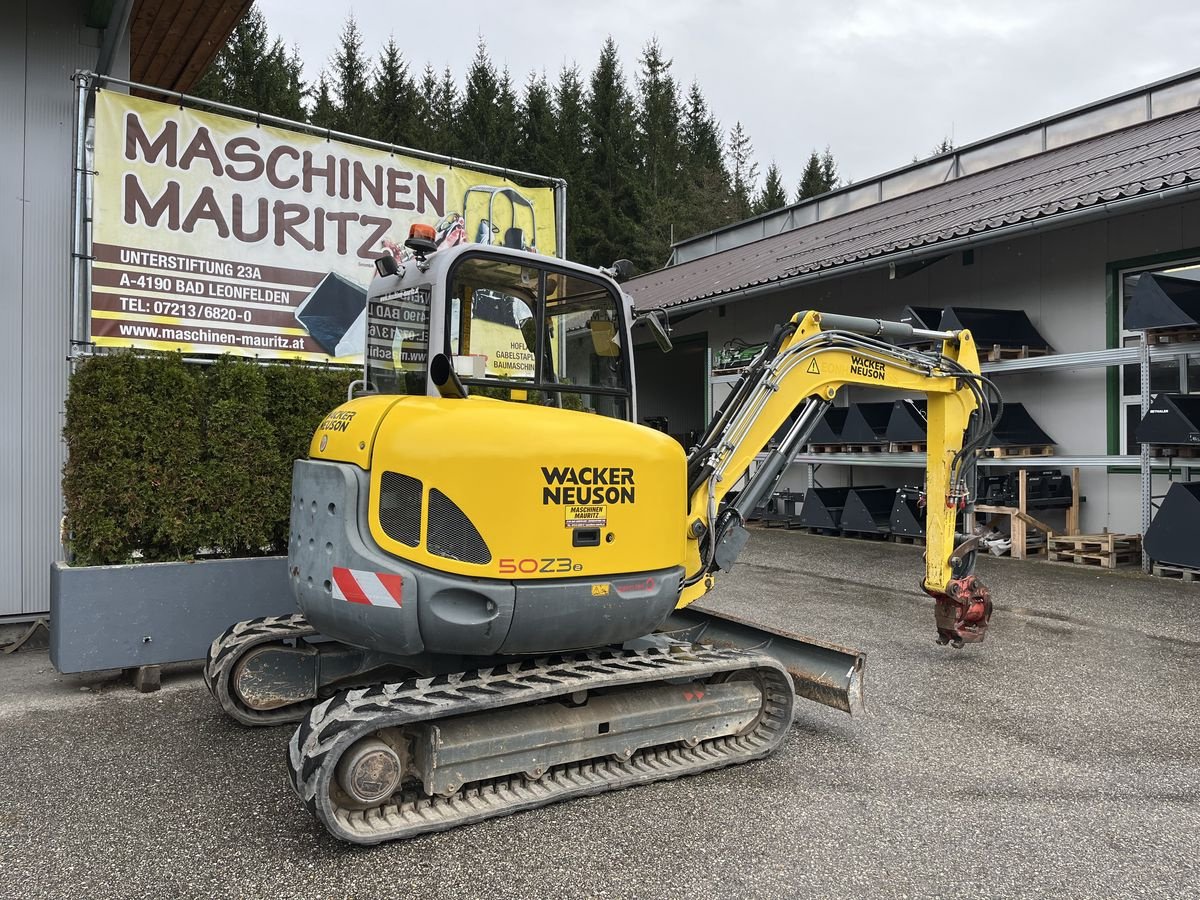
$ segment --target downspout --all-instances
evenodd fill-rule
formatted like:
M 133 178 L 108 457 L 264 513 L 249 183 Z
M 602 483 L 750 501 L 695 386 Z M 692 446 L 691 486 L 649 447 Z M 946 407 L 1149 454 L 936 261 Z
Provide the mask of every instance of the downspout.
M 128 32 L 134 4 L 134 0 L 119 0 L 111 11 L 108 23 L 104 30 L 102 41 L 96 67 L 96 74 L 106 75 L 110 73 L 116 50 L 121 40 Z

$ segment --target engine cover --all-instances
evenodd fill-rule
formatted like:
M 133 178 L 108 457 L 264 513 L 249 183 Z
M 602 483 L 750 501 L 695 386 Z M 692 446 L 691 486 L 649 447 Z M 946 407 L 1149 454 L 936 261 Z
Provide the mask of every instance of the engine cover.
M 684 456 L 678 443 L 655 431 L 589 414 L 487 400 L 376 397 L 348 403 L 326 418 L 313 440 L 312 459 L 294 464 L 289 569 L 300 608 L 321 633 L 352 644 L 403 656 L 424 652 L 478 655 L 541 653 L 618 643 L 650 632 L 669 615 L 679 598 L 684 546 Z
M 311 458 L 354 463 L 370 470 L 369 527 L 371 538 L 390 555 L 437 570 L 476 577 L 535 580 L 654 571 L 684 564 L 687 461 L 679 444 L 665 434 L 631 423 L 582 412 L 474 397 L 463 400 L 423 397 L 367 398 L 347 403 L 328 416 L 314 437 Z

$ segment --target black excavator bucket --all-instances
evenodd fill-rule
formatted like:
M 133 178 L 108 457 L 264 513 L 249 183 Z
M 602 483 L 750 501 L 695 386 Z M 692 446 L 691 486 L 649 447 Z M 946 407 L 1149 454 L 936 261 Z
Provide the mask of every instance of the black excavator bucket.
M 810 488 L 805 493 L 800 512 L 800 526 L 824 530 L 840 530 L 841 517 L 849 489 L 844 487 L 834 487 L 832 488 Z
M 865 712 L 863 682 L 865 656 L 862 652 L 755 624 L 735 616 L 698 608 L 693 605 L 673 612 L 659 630 L 673 637 L 690 643 L 709 644 L 719 648 L 733 648 L 762 651 L 782 663 L 791 676 L 798 696 L 852 714 Z
M 1154 562 L 1189 568 L 1200 568 L 1200 540 L 1195 539 L 1200 527 L 1200 482 L 1176 482 L 1171 486 L 1145 535 L 1144 543 L 1146 552 Z
M 1125 327 L 1130 330 L 1154 330 L 1174 328 L 1192 329 L 1200 326 L 1200 283 L 1195 280 L 1160 274 L 1147 273 L 1140 276 L 1131 295 L 1129 306 L 1125 314 Z
M 958 307 L 947 307 L 943 313 L 940 324 L 941 330 L 954 331 L 965 329 L 970 330 L 977 346 L 982 350 L 997 347 L 1013 349 L 1026 348 L 1031 350 L 1050 351 L 1050 347 L 1034 326 L 1023 310 Z
M 1021 403 L 1005 403 L 1000 418 L 996 421 L 991 446 L 996 447 L 1029 446 L 1054 446 L 1054 440 L 1039 426 Z M 997 410 L 993 405 L 993 416 Z
M 902 488 L 896 492 L 890 515 L 890 529 L 893 534 L 909 537 L 923 537 L 925 532 L 925 509 L 920 503 L 920 492 L 914 488 Z
M 883 444 L 887 442 L 887 430 L 894 403 L 892 400 L 885 402 L 868 402 L 851 404 L 842 431 L 841 442 L 855 445 Z
M 928 425 L 927 420 L 927 403 L 922 400 L 903 399 L 895 401 L 888 422 L 885 436 L 889 443 L 904 444 L 925 444 L 927 440 Z
M 825 413 L 814 429 L 809 438 L 809 444 L 820 445 L 838 444 L 842 442 L 841 434 L 847 418 L 848 409 L 831 407 Z
M 843 531 L 861 534 L 885 535 L 891 532 L 890 517 L 897 489 L 885 487 L 865 487 L 852 489 L 848 495 L 841 519 L 841 527 Z
M 939 330 L 943 311 L 942 307 L 906 306 L 899 321 L 912 326 L 913 328 L 927 330 Z
M 1136 429 L 1136 440 L 1140 443 L 1163 445 L 1200 445 L 1200 395 L 1159 394 Z

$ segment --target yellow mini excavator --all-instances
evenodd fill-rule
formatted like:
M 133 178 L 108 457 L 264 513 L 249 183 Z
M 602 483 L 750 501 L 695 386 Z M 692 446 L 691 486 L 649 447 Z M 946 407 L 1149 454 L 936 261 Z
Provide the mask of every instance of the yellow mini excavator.
M 994 388 L 982 376 L 969 332 L 922 332 L 902 324 L 803 311 L 777 329 L 691 450 L 637 422 L 631 337 L 641 327 L 669 345 L 660 313 L 638 314 L 617 281 L 625 267 L 599 270 L 502 247 L 467 244 L 435 252 L 434 236 L 417 225 L 406 244 L 415 255 L 402 266 L 385 256 L 369 291 L 365 377 L 315 431 L 308 459 L 294 462 L 288 570 L 301 614 L 237 623 L 212 643 L 204 676 L 228 714 L 246 724 L 298 723 L 286 755 L 292 786 L 312 814 L 340 840 L 368 844 L 440 830 L 570 798 L 710 770 L 763 757 L 781 744 L 798 696 L 849 711 L 862 703 L 862 654 L 690 608 L 734 562 L 748 537 L 744 521 L 768 494 L 842 386 L 921 392 L 928 399 L 927 542 L 923 588 L 932 596 L 939 644 L 982 641 L 992 608 L 987 591 L 973 574 L 975 549 L 969 537 L 956 544 L 955 515 L 970 506 L 976 453 L 990 437 Z M 927 353 L 890 343 L 915 337 L 939 347 Z

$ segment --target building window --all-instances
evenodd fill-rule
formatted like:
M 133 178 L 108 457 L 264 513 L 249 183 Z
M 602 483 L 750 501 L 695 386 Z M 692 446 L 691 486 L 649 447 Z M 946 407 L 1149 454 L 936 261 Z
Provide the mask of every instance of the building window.
M 1150 375 L 1151 401 L 1159 393 L 1183 393 L 1200 394 L 1200 353 L 1152 363 Z M 1140 364 L 1122 365 L 1120 378 L 1121 430 L 1121 446 L 1126 455 L 1138 455 L 1141 449 L 1135 439 L 1136 428 L 1141 419 L 1140 394 Z M 1124 317 L 1138 277 L 1145 272 L 1158 273 L 1200 281 L 1200 260 L 1194 259 L 1163 266 L 1122 270 L 1119 275 L 1120 301 L 1119 305 L 1121 346 L 1138 346 L 1139 333 L 1124 330 Z

